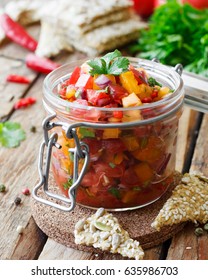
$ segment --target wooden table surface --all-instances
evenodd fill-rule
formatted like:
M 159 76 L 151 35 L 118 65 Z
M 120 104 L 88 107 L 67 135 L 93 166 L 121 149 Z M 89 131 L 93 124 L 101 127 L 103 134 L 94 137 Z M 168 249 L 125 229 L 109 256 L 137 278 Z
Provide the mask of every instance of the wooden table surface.
M 37 166 L 38 152 L 40 144 L 43 138 L 43 133 L 41 125 L 42 121 L 46 115 L 42 105 L 42 87 L 44 76 L 36 73 L 27 69 L 23 61 L 28 51 L 10 42 L 8 42 L 0 47 L 0 121 L 10 120 L 21 123 L 22 127 L 26 132 L 26 140 L 22 142 L 19 147 L 11 149 L 0 147 L 0 184 L 4 184 L 7 188 L 7 193 L 0 193 L 0 259 L 22 259 L 31 260 L 36 259 L 67 260 L 71 259 L 76 260 L 99 259 L 113 259 L 118 258 L 113 255 L 109 257 L 105 255 L 82 252 L 69 248 L 57 243 L 49 238 L 38 228 L 33 219 L 30 206 L 30 196 L 25 196 L 21 194 L 22 189 L 27 187 L 32 190 L 39 178 Z M 208 176 L 208 159 L 207 155 L 208 147 L 208 134 L 207 130 L 208 120 L 208 115 L 197 112 L 185 107 L 183 114 L 180 120 L 177 150 L 177 155 L 176 170 L 183 172 L 198 170 Z M 145 250 L 145 259 L 157 260 L 158 259 L 172 259 L 183 260 L 208 259 L 208 233 L 198 238 L 194 233 L 194 225 L 188 223 L 182 231 L 177 234 L 171 239 L 151 249 Z M 16 73 L 25 75 L 31 78 L 32 82 L 30 85 L 26 85 L 7 83 L 5 81 L 6 76 L 12 73 Z M 13 109 L 14 104 L 19 98 L 25 96 L 32 96 L 37 98 L 37 103 L 27 109 L 17 110 Z M 61 63 L 73 61 L 80 58 L 85 58 L 84 54 L 76 52 L 72 54 L 62 53 L 55 60 Z M 40 28 L 39 24 L 26 28 L 34 37 L 38 38 Z M 18 196 L 22 197 L 22 203 L 18 206 L 14 206 L 14 199 Z M 18 234 L 16 230 L 19 225 L 23 226 L 24 230 L 22 234 Z M 36 133 L 31 132 L 32 125 L 36 127 Z

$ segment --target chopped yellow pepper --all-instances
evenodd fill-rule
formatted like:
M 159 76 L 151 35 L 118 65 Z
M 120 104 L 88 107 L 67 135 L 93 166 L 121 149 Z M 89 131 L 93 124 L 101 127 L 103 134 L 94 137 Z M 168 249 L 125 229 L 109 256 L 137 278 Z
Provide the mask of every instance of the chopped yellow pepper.
M 77 89 L 71 88 L 68 89 L 68 87 L 66 93 L 66 98 L 69 99 L 75 96 L 76 90 Z
M 152 180 L 154 174 L 153 169 L 147 164 L 149 163 L 143 162 L 140 163 L 135 165 L 133 168 L 135 172 L 141 183 L 144 183 L 148 181 Z
M 133 151 L 139 149 L 140 145 L 135 136 L 124 136 L 122 139 L 122 140 L 124 143 L 128 151 Z
M 139 89 L 137 80 L 136 79 L 134 76 L 133 72 L 131 71 L 126 71 L 128 72 L 121 73 L 119 76 L 120 81 L 123 87 L 127 90 L 129 94 L 133 93 L 133 92 L 137 94 Z
M 109 129 L 104 129 L 103 133 L 103 137 L 101 138 L 105 139 L 114 138 L 118 138 L 119 136 L 120 130 L 117 128 L 107 128 Z

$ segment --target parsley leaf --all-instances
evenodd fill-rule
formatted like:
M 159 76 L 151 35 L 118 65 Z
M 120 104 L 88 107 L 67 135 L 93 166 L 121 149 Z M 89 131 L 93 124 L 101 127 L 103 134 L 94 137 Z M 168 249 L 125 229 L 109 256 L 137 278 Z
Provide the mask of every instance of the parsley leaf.
M 9 148 L 18 147 L 20 144 L 20 142 L 26 139 L 26 135 L 20 124 L 16 122 L 14 122 L 6 121 L 8 122 L 0 123 L 0 145 Z
M 86 63 L 93 69 L 90 70 L 90 74 L 92 75 L 99 74 L 107 74 L 106 64 L 105 60 L 101 58 L 102 59 L 98 58 L 93 59 L 95 60 L 91 60 Z
M 91 129 L 86 128 L 84 127 L 80 127 L 79 130 L 80 135 L 81 133 L 81 138 L 88 137 L 94 138 L 95 136 L 95 132 Z
M 111 61 L 115 59 L 115 58 L 122 57 L 122 55 L 120 51 L 116 49 L 114 52 L 110 52 L 103 56 L 104 61 L 105 59 L 106 65 L 108 68 L 109 66 Z
M 113 52 L 107 53 L 107 54 L 100 58 L 96 58 L 87 62 L 90 67 L 92 68 L 89 73 L 93 76 L 96 74 L 106 74 L 119 75 L 123 72 L 127 71 L 128 69 L 129 64 L 129 60 L 121 55 L 121 52 L 117 50 L 116 50 Z
M 123 72 L 128 69 L 129 64 L 129 60 L 128 59 L 123 57 L 120 57 L 118 58 L 112 62 L 113 63 L 109 66 L 108 70 L 108 74 L 119 75 Z
M 183 64 L 185 70 L 193 72 L 208 77 L 208 58 L 207 60 L 208 52 L 208 9 L 201 9 L 203 10 L 196 9 L 187 3 L 182 5 L 176 0 L 167 0 L 165 4 L 158 7 L 149 19 L 149 26 L 148 30 L 145 29 L 140 32 L 140 36 L 137 43 L 130 49 L 133 53 L 138 52 L 138 56 L 142 58 L 149 59 L 158 58 L 161 63 L 174 66 L 178 63 Z
M 158 82 L 152 77 L 151 77 L 149 78 L 148 79 L 148 84 L 152 87 L 154 87 L 156 85 L 162 87 L 162 86 L 163 85 Z
M 63 183 L 63 187 L 66 191 L 67 190 L 73 185 L 73 178 L 69 178 L 67 182 L 65 183 Z

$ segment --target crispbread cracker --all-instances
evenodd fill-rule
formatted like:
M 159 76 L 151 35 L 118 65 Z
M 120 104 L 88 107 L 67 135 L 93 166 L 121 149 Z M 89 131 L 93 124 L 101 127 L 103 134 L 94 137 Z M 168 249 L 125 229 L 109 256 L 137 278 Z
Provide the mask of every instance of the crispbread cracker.
M 208 178 L 200 173 L 194 173 L 190 174 L 186 173 L 183 177 L 180 184 L 173 190 L 172 195 L 167 201 L 152 224 L 152 228 L 153 227 L 159 230 L 164 226 L 176 224 L 189 221 L 202 223 L 206 223 L 208 220 Z
M 48 22 L 42 21 L 41 24 L 41 30 L 39 38 L 38 45 L 36 51 L 35 51 L 38 56 L 43 57 L 51 57 L 59 54 L 61 50 L 66 50 L 70 52 L 74 51 L 73 50 L 73 47 L 68 43 L 67 42 L 65 36 L 59 33 L 59 29 L 58 31 L 55 25 L 52 29 L 51 26 Z
M 55 20 L 65 22 L 69 25 L 77 26 L 83 29 L 85 25 L 89 25 L 94 22 L 102 18 L 107 20 L 108 15 L 124 10 L 132 6 L 132 2 L 128 0 L 109 0 L 105 1 L 101 0 L 92 0 L 88 1 L 84 0 L 55 0 L 45 5 L 42 9 L 42 13 L 44 18 L 48 16 L 55 19 Z
M 74 34 L 68 32 L 67 37 L 69 41 L 75 48 L 79 50 L 88 53 L 89 56 L 96 55 L 105 51 L 121 46 L 138 38 L 139 34 L 139 30 L 146 27 L 146 23 L 140 22 L 136 18 L 132 18 L 125 21 L 113 23 L 109 25 L 98 28 L 81 36 L 74 36 Z
M 85 219 L 80 220 L 76 223 L 74 232 L 75 238 L 75 243 L 83 245 L 92 246 L 95 248 L 98 248 L 104 251 L 108 251 L 112 253 L 119 253 L 124 257 L 133 258 L 137 260 L 143 259 L 144 253 L 138 241 L 130 238 L 128 232 L 123 229 L 119 223 L 117 218 L 110 213 L 106 212 L 104 208 L 99 208 L 96 213 Z

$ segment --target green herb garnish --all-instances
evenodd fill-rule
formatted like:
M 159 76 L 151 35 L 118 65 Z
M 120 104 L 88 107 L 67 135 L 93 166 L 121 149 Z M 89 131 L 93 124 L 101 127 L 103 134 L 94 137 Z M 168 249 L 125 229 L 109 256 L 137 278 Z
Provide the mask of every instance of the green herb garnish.
M 162 87 L 162 86 L 163 85 L 158 82 L 152 77 L 150 77 L 149 79 L 148 77 L 148 82 L 149 86 L 153 87 L 157 85 L 157 86 Z
M 20 124 L 16 122 L 13 122 L 7 121 L 3 123 L 0 123 L 0 145 L 9 148 L 18 147 L 20 144 L 20 142 L 26 139 L 26 135 L 24 130 L 22 129 Z
M 141 191 L 142 190 L 141 187 L 137 186 L 133 187 L 133 190 L 136 191 Z
M 116 50 L 113 52 L 107 53 L 106 55 L 100 58 L 96 58 L 87 62 L 90 67 L 92 68 L 89 73 L 93 76 L 96 74 L 106 74 L 119 75 L 123 72 L 128 71 L 129 61 L 127 58 L 123 57 L 122 56 L 121 52 L 117 50 Z
M 120 196 L 120 190 L 119 192 L 118 188 L 114 187 L 112 187 L 108 189 L 108 192 L 118 199 L 120 199 L 121 194 Z
M 148 138 L 147 137 L 143 137 L 140 142 L 140 148 L 143 149 L 147 146 L 148 142 Z
M 69 153 L 69 157 L 72 162 L 74 162 L 74 153 L 70 152 Z
M 81 133 L 82 138 L 86 137 L 90 137 L 94 138 L 95 136 L 95 132 L 90 129 L 84 127 L 80 127 L 79 130 L 80 135 Z
M 109 165 L 111 168 L 115 168 L 116 166 L 114 163 L 110 162 Z
M 67 182 L 62 184 L 64 185 L 63 186 L 65 190 L 67 190 L 72 186 L 73 182 L 73 178 L 69 178 Z
M 189 71 L 208 77 L 208 9 L 201 9 L 203 10 L 196 9 L 187 3 L 181 5 L 178 0 L 168 0 L 166 4 L 159 6 L 154 12 L 149 21 L 149 28 L 141 31 L 138 41 L 130 50 L 137 53 L 139 57 L 150 59 L 157 58 L 164 64 L 171 65 L 175 65 L 180 62 L 188 72 Z

